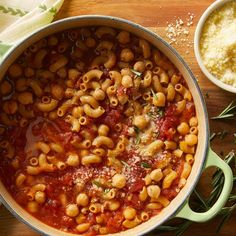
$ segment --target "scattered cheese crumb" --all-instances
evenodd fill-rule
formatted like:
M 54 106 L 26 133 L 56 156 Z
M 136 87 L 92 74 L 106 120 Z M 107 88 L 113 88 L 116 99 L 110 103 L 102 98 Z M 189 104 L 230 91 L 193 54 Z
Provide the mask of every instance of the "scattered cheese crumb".
M 175 22 L 167 22 L 166 32 L 166 36 L 168 39 L 170 44 L 178 44 L 178 40 L 181 42 L 186 42 L 189 40 L 188 37 L 190 32 L 189 29 L 193 24 L 194 14 L 189 12 L 187 16 L 185 23 L 184 20 L 180 18 L 177 18 L 173 21 Z M 191 44 L 187 44 L 188 48 L 190 45 Z M 186 51 L 186 54 L 190 53 Z

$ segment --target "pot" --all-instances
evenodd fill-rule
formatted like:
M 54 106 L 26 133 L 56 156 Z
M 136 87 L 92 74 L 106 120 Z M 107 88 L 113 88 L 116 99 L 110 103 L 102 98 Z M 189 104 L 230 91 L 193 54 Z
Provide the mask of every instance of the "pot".
M 179 217 L 198 222 L 203 222 L 208 220 L 215 216 L 221 209 L 227 200 L 232 188 L 233 181 L 231 168 L 212 151 L 209 145 L 209 128 L 207 110 L 203 97 L 198 84 L 193 74 L 187 64 L 175 50 L 158 35 L 139 25 L 123 19 L 107 16 L 88 15 L 83 16 L 67 18 L 53 23 L 33 33 L 16 45 L 1 45 L 0 51 L 2 58 L 0 69 L 0 78 L 3 78 L 4 74 L 13 61 L 30 45 L 39 40 L 51 34 L 73 28 L 77 27 L 92 26 L 99 25 L 112 27 L 128 31 L 147 40 L 165 54 L 175 65 L 182 74 L 185 79 L 192 94 L 195 102 L 197 116 L 199 121 L 199 140 L 191 173 L 187 180 L 186 184 L 180 192 L 162 212 L 146 222 L 131 229 L 112 235 L 144 235 L 169 219 L 173 217 Z M 211 209 L 203 213 L 194 212 L 189 206 L 188 200 L 204 169 L 210 166 L 215 166 L 219 168 L 223 171 L 225 179 L 223 189 L 218 199 Z M 45 235 L 68 236 L 72 236 L 75 234 L 66 233 L 58 230 L 47 225 L 35 218 L 23 209 L 12 197 L 6 189 L 0 180 L 0 198 L 2 203 L 7 207 L 10 212 L 23 222 L 33 228 L 39 233 Z

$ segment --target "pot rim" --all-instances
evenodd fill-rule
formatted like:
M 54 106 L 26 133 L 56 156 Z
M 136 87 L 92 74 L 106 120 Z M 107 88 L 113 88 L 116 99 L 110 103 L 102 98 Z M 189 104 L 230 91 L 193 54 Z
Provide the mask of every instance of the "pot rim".
M 56 26 L 70 22 L 74 22 L 78 23 L 78 28 L 80 22 L 86 19 L 95 21 L 94 25 L 103 25 L 100 23 L 96 23 L 96 20 L 106 20 L 120 23 L 124 25 L 128 25 L 138 30 L 140 35 L 143 32 L 150 35 L 154 40 L 158 41 L 166 47 L 178 60 L 181 64 L 186 70 L 194 84 L 194 89 L 196 89 L 199 96 L 204 113 L 205 130 L 206 134 L 205 140 L 204 151 L 202 151 L 203 155 L 200 165 L 199 170 L 194 180 L 195 181 L 191 183 L 191 187 L 186 190 L 183 197 L 180 202 L 170 213 L 165 215 L 158 223 L 153 225 L 147 229 L 143 231 L 138 233 L 137 235 L 142 235 L 146 234 L 162 224 L 169 219 L 171 219 L 182 207 L 185 202 L 192 192 L 194 188 L 198 182 L 202 173 L 206 160 L 209 147 L 209 128 L 208 115 L 206 105 L 201 91 L 196 79 L 189 66 L 175 49 L 167 42 L 161 37 L 157 34 L 146 28 L 138 24 L 128 20 L 122 18 L 110 16 L 102 15 L 80 15 L 61 19 L 39 29 L 28 36 L 21 41 L 16 45 L 11 48 L 0 66 L 0 68 L 4 66 L 6 62 L 10 60 L 16 49 L 22 44 L 24 44 L 32 38 L 43 33 L 43 32 L 48 30 Z M 5 199 L 3 198 L 0 192 L 0 199 L 4 205 L 16 218 L 21 220 L 25 224 L 33 229 L 42 235 L 51 236 L 37 227 L 37 225 L 32 224 L 24 219 L 24 217 L 17 213 Z M 63 28 L 63 29 L 56 32 L 59 32 L 74 27 Z M 0 80 L 5 71 L 1 70 L 0 76 Z M 113 28 L 119 28 L 115 24 Z M 128 230 L 118 233 L 126 233 Z M 43 222 L 42 223 L 50 227 L 52 227 Z M 108 234 L 111 235 L 119 235 L 116 233 L 114 234 Z M 62 232 L 66 235 L 68 233 Z

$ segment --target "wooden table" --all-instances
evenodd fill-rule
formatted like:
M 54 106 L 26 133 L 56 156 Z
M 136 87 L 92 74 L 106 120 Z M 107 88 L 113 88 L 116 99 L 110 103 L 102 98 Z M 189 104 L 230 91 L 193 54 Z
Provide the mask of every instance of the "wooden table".
M 164 38 L 169 40 L 166 36 L 166 32 L 167 22 L 175 24 L 177 18 L 181 18 L 184 23 L 183 27 L 186 27 L 189 31 L 189 35 L 186 35 L 187 41 L 181 40 L 181 37 L 177 38 L 177 44 L 172 44 L 187 62 L 196 76 L 205 98 L 210 118 L 211 117 L 218 114 L 225 106 L 235 99 L 235 95 L 224 91 L 212 84 L 201 72 L 195 58 L 193 50 L 193 36 L 195 28 L 200 17 L 206 8 L 214 1 L 212 0 L 190 0 L 186 1 L 180 0 L 144 0 L 140 1 L 136 0 L 96 0 L 91 1 L 83 0 L 65 0 L 64 4 L 55 19 L 59 19 L 71 16 L 90 14 L 97 14 L 110 15 L 124 18 L 135 22 L 153 30 Z M 2 205 L 0 208 L 0 236 L 37 236 L 38 234 L 13 217 Z M 236 132 L 236 123 L 232 121 L 214 121 L 210 120 L 210 128 L 212 132 L 221 132 L 226 129 L 229 134 L 222 140 L 216 138 L 212 143 L 213 148 L 219 155 L 223 153 L 225 154 L 236 147 L 232 140 L 234 140 L 233 133 Z M 195 224 L 183 235 L 206 236 L 211 236 L 216 235 L 215 230 L 219 219 L 217 218 L 207 223 L 201 224 Z M 232 236 L 236 235 L 236 211 L 218 235 L 225 236 Z M 210 178 L 209 174 L 205 174 L 198 187 L 204 192 L 209 191 L 209 183 Z M 193 25 L 187 28 L 186 24 L 189 17 L 189 13 L 194 13 Z M 169 235 L 175 235 L 172 233 Z

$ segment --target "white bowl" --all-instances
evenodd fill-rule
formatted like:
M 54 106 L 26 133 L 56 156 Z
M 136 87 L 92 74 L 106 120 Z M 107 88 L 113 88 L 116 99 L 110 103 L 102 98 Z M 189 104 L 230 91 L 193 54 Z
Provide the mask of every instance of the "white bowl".
M 218 0 L 216 1 L 208 7 L 201 17 L 196 28 L 194 38 L 194 50 L 197 61 L 202 71 L 209 80 L 219 87 L 230 92 L 235 93 L 236 93 L 236 88 L 230 85 L 224 83 L 211 74 L 205 66 L 202 60 L 200 52 L 200 46 L 199 48 L 200 43 L 200 39 L 202 32 L 202 30 L 207 19 L 212 13 L 215 10 L 221 7 L 228 2 L 233 1 L 231 0 Z

